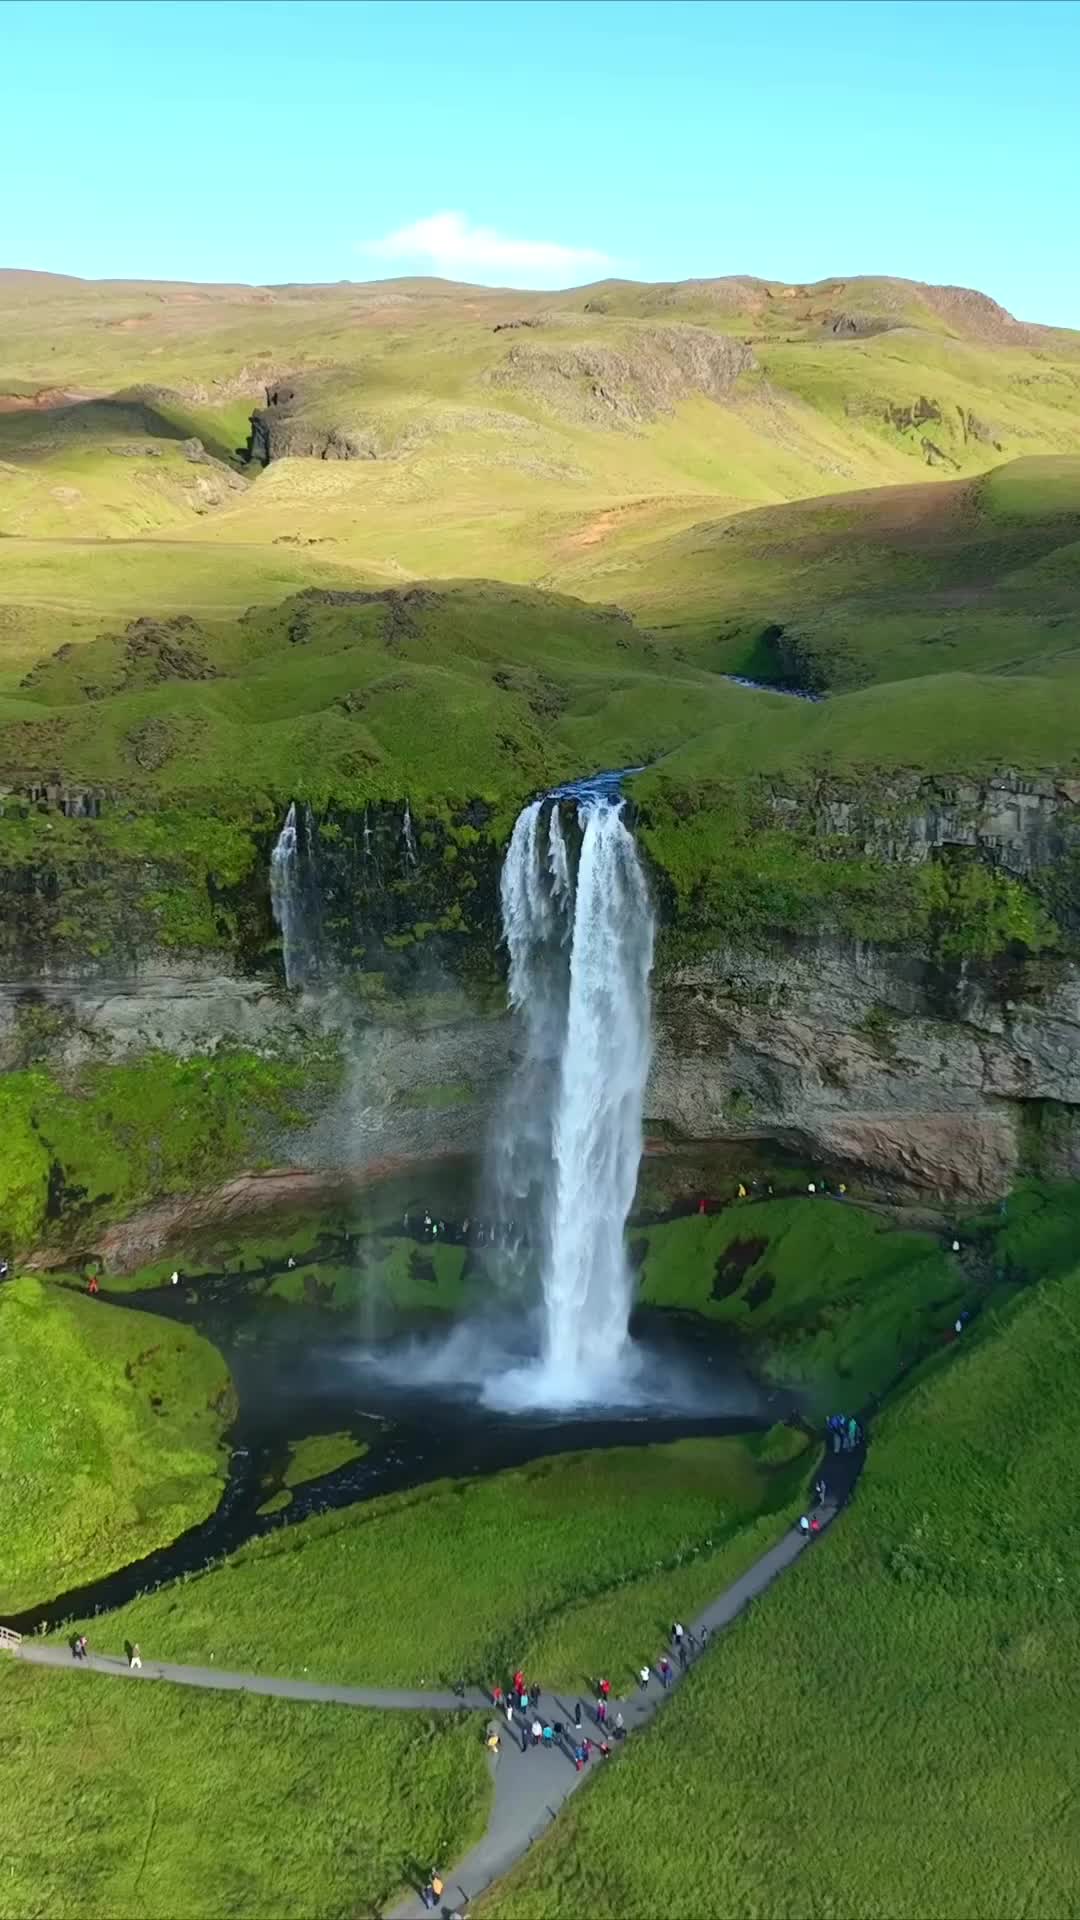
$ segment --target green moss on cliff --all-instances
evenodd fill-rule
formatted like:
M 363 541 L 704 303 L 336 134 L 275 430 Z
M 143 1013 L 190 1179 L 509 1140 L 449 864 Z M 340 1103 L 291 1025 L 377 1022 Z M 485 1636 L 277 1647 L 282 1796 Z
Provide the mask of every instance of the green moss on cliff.
M 304 1125 L 337 1085 L 339 1066 L 333 1054 L 313 1055 L 303 1061 L 271 1060 L 238 1050 L 185 1060 L 154 1052 L 131 1064 L 87 1067 L 66 1083 L 41 1070 L 17 1072 L 0 1079 L 0 1123 L 9 1149 L 0 1165 L 0 1237 L 5 1245 L 23 1248 L 45 1235 L 69 1240 L 85 1228 L 157 1196 L 213 1185 L 241 1166 L 267 1164 L 272 1143 L 287 1130 Z
M 893 856 L 881 828 L 888 825 L 888 805 L 863 786 L 838 788 L 835 799 L 841 805 L 877 814 L 879 852 L 859 830 L 842 833 L 832 828 L 828 802 L 811 784 L 777 796 L 765 782 L 680 781 L 659 771 L 636 782 L 641 838 L 653 864 L 672 953 L 718 938 L 753 939 L 775 929 L 796 934 L 827 932 L 856 939 L 904 944 L 940 962 L 992 958 L 1014 947 L 1034 952 L 1060 944 L 1062 934 L 1034 889 L 960 848 L 944 848 L 925 861 Z M 895 823 L 901 829 L 906 816 L 900 808 Z

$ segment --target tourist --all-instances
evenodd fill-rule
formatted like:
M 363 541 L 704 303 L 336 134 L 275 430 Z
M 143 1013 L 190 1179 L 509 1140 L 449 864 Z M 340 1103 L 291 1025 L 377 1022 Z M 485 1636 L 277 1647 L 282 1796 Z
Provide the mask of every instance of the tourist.
M 519 1669 L 515 1671 L 513 1679 L 513 1690 L 519 1697 L 524 1687 L 524 1677 L 523 1670 Z
M 500 1734 L 496 1729 L 492 1728 L 487 1737 L 486 1746 L 493 1756 L 497 1758 L 500 1752 L 501 1744 Z
M 512 1703 L 508 1700 L 505 1706 L 505 1713 L 508 1727 L 512 1728 L 514 1724 L 514 1709 Z
M 823 1478 L 819 1477 L 815 1483 L 815 1494 L 819 1505 L 823 1505 L 827 1497 L 827 1490 L 826 1483 Z
M 580 1699 L 575 1702 L 574 1715 L 574 1724 L 576 1729 L 580 1731 L 582 1724 L 582 1704 Z
M 798 1525 L 800 1533 L 805 1537 L 809 1537 L 810 1531 L 810 1522 L 808 1516 L 804 1514 L 799 1517 Z
M 0 1281 L 5 1280 L 9 1275 L 10 1268 L 8 1259 L 4 1258 L 0 1260 Z
M 680 1671 L 685 1671 L 688 1663 L 688 1657 L 687 1648 L 685 1642 L 680 1642 L 678 1649 L 678 1655 L 680 1666 Z
M 541 1691 L 538 1685 L 532 1683 L 530 1690 L 530 1696 L 534 1705 L 538 1707 L 541 1695 Z
M 952 1252 L 957 1255 L 961 1249 L 961 1244 L 959 1238 L 954 1238 L 952 1241 Z
M 296 1265 L 295 1257 L 290 1254 L 287 1260 L 287 1270 L 291 1271 L 295 1269 Z
M 743 1182 L 739 1182 L 737 1189 L 737 1197 L 741 1200 L 747 1198 L 747 1188 Z
M 680 1646 L 684 1640 L 685 1632 L 683 1625 L 679 1622 L 675 1622 L 672 1627 L 670 1636 L 672 1643 L 676 1648 Z
M 611 1691 L 611 1684 L 609 1679 L 605 1678 L 600 1678 L 598 1691 L 606 1702 L 610 1697 Z
M 650 1678 L 650 1669 L 647 1664 L 643 1664 L 639 1671 L 639 1687 L 642 1692 L 646 1691 L 648 1687 Z
M 816 1186 L 814 1182 L 808 1183 L 807 1191 L 809 1195 L 813 1196 L 816 1192 Z
M 530 1701 L 528 1692 L 523 1688 L 520 1692 L 518 1698 L 519 1709 L 524 1713 L 528 1711 Z
M 542 1724 L 539 1719 L 534 1717 L 532 1721 L 530 1729 L 532 1744 L 535 1747 L 539 1746 L 543 1733 L 543 1729 Z
M 543 1744 L 546 1750 L 552 1749 L 554 1738 L 554 1730 L 550 1723 L 545 1722 L 542 1729 L 542 1736 Z
M 493 1706 L 497 1709 L 501 1708 L 503 1701 L 503 1691 L 500 1685 L 496 1684 L 491 1689 Z
M 171 1274 L 170 1278 L 172 1286 L 175 1286 L 179 1284 L 180 1275 L 178 1270 L 174 1269 Z
M 602 1697 L 597 1700 L 595 1717 L 597 1725 L 602 1727 L 606 1724 L 608 1710 L 606 1701 Z
M 140 1650 L 138 1643 L 134 1643 L 131 1647 L 129 1655 L 129 1666 L 130 1670 L 142 1670 L 142 1662 Z
M 817 1515 L 812 1515 L 810 1521 L 810 1533 L 811 1537 L 817 1536 L 821 1530 L 821 1523 Z
M 670 1686 L 672 1675 L 671 1665 L 669 1660 L 666 1656 L 662 1656 L 659 1663 L 659 1672 L 661 1683 L 665 1690 Z
M 623 1715 L 620 1710 L 616 1716 L 614 1731 L 616 1740 L 621 1740 L 625 1738 L 626 1729 Z
M 96 1274 L 91 1274 L 88 1285 L 88 1293 L 96 1296 L 99 1292 L 99 1282 Z
M 579 1743 L 574 1748 L 575 1771 L 581 1772 L 587 1759 L 587 1749 L 584 1743 Z
M 857 1447 L 859 1439 L 859 1426 L 856 1418 L 853 1416 L 848 1420 L 847 1441 L 849 1449 L 853 1450 Z

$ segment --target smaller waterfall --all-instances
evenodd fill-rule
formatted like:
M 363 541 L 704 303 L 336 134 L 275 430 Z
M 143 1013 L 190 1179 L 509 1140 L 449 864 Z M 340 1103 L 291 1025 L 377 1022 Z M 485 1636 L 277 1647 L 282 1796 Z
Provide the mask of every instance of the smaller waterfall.
M 412 865 L 417 865 L 417 852 L 409 802 L 405 802 L 401 833 L 407 860 Z
M 287 986 L 290 990 L 310 985 L 319 974 L 319 911 L 317 883 L 313 872 L 314 820 L 310 807 L 304 809 L 302 830 L 294 801 L 289 807 L 271 856 L 270 869 L 270 888 L 273 917 L 282 937 L 283 962 Z
M 369 809 L 365 807 L 363 826 L 363 849 L 366 860 L 371 858 L 371 830 Z

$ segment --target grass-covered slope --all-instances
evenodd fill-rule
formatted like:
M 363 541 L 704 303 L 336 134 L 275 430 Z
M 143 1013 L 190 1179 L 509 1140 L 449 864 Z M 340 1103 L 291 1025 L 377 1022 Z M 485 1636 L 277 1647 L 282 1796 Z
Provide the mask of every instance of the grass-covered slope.
M 601 1672 L 627 1687 L 674 1607 L 691 1614 L 773 1540 L 805 1479 L 810 1456 L 797 1457 L 802 1437 L 785 1429 L 757 1440 L 688 1440 L 666 1445 L 560 1456 L 483 1479 L 440 1483 L 301 1524 L 242 1549 L 219 1568 L 136 1601 L 108 1618 L 109 1646 L 129 1635 L 159 1656 L 198 1660 L 211 1645 L 220 1664 L 243 1670 L 293 1673 L 297 1657 L 296 1622 L 303 1621 L 303 1662 L 313 1677 L 360 1683 L 416 1685 L 501 1679 L 523 1661 L 539 1683 L 583 1689 Z
M 32 1811 L 6 1825 L 0 1913 L 7 1920 L 43 1913 L 58 1920 L 215 1920 L 226 1914 L 292 1920 L 374 1914 L 392 1900 L 410 1872 L 453 1857 L 484 1829 L 490 1792 L 479 1730 L 474 1723 L 209 1693 L 168 1686 L 131 1685 L 89 1672 L 71 1676 L 8 1662 L 0 1673 L 5 1789 L 12 1802 Z
M 1080 1850 L 1075 1811 L 1080 1781 L 1074 1726 L 1080 1702 L 1080 1634 L 1075 1597 L 1080 1568 L 1075 1522 L 1075 1384 L 1080 1338 L 1080 1273 L 1075 1271 L 1018 1300 L 934 1364 L 877 1426 L 855 1503 L 823 1544 L 795 1568 L 710 1652 L 654 1727 L 582 1795 L 485 1909 L 508 1920 L 554 1920 L 583 1910 L 627 1920 L 766 1913 L 772 1916 L 867 1916 L 1055 1920 L 1080 1905 Z
M 1022 457 L 1080 453 L 1079 336 L 1017 324 L 981 294 L 882 280 L 824 282 L 813 288 L 740 280 L 653 287 L 615 284 L 545 295 L 410 280 L 362 286 L 262 288 L 83 283 L 9 274 L 0 283 L 0 604 L 12 611 L 11 643 L 21 651 L 28 627 L 61 639 L 99 630 L 102 618 L 183 611 L 213 615 L 273 601 L 302 584 L 400 585 L 417 578 L 487 578 L 564 587 L 591 599 L 620 601 L 701 635 L 713 562 L 697 531 L 744 509 L 914 483 L 927 493 Z
M 15 1612 L 135 1560 L 207 1516 L 217 1504 L 224 1478 L 224 1458 L 217 1443 L 233 1406 L 228 1371 L 213 1346 L 189 1329 L 23 1277 L 0 1285 L 0 1485 L 4 1535 L 0 1569 L 0 1607 Z

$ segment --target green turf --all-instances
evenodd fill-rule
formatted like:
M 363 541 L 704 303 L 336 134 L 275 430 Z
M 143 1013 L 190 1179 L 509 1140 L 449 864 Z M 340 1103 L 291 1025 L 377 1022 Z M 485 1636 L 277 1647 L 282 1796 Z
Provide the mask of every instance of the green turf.
M 8 1663 L 0 1673 L 5 1792 L 32 1815 L 6 1822 L 0 1913 L 7 1920 L 42 1914 L 72 1920 L 215 1920 L 225 1915 L 292 1920 L 373 1914 L 393 1899 L 414 1867 L 421 1875 L 480 1836 L 491 1792 L 477 1723 L 407 1714 L 394 1715 L 129 1683 L 89 1673 L 72 1676 Z
M 484 1909 L 507 1920 L 553 1920 L 585 1910 L 626 1920 L 712 1915 L 940 1917 L 944 1920 L 1056 1920 L 1080 1906 L 1080 1856 L 1074 1808 L 1080 1786 L 1075 1724 L 1080 1702 L 1080 1643 L 1075 1596 L 1080 1568 L 1074 1513 L 1075 1379 L 1080 1347 L 1080 1271 L 1020 1299 L 932 1365 L 878 1424 L 856 1502 L 824 1543 L 785 1577 L 704 1660 L 656 1725 L 580 1798 Z
M 775 1537 L 805 1483 L 811 1455 L 792 1461 L 760 1441 L 724 1439 L 555 1456 L 524 1469 L 475 1480 L 445 1482 L 309 1521 L 245 1547 L 220 1568 L 160 1591 L 109 1615 L 108 1645 L 130 1636 L 155 1655 L 201 1660 L 211 1645 L 219 1662 L 241 1670 L 293 1672 L 297 1660 L 296 1621 L 303 1621 L 303 1663 L 313 1677 L 361 1683 L 414 1685 L 498 1680 L 524 1661 L 542 1684 L 582 1687 L 601 1670 L 625 1684 L 674 1608 L 691 1614 Z
M 185 1327 L 48 1285 L 27 1275 L 0 1286 L 0 1486 L 3 1492 L 4 1547 L 0 1569 L 0 1606 L 15 1612 L 140 1558 L 206 1517 L 216 1507 L 225 1478 L 220 1436 L 235 1407 L 226 1364 L 210 1342 Z
M 972 1275 L 945 1249 L 940 1236 L 900 1230 L 888 1219 L 837 1196 L 739 1200 L 718 1214 L 684 1218 L 634 1236 L 640 1257 L 639 1299 L 647 1305 L 694 1311 L 731 1329 L 754 1367 L 766 1377 L 795 1387 L 820 1416 L 839 1404 L 863 1405 L 886 1390 L 917 1357 L 938 1344 L 960 1310 L 976 1296 Z

